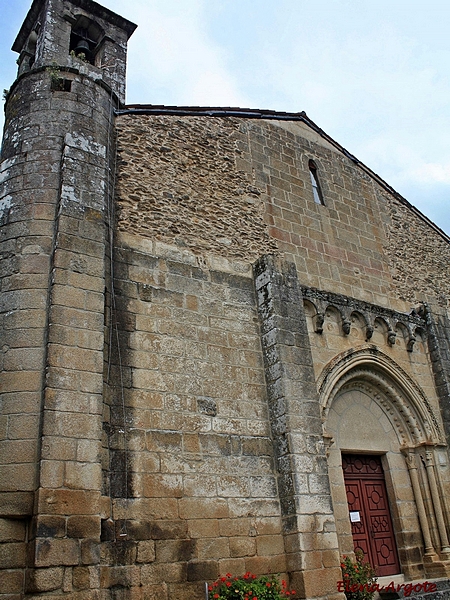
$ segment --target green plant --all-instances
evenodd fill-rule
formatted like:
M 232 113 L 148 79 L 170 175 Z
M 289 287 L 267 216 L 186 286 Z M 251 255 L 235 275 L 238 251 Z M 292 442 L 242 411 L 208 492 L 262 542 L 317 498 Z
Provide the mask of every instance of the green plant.
M 51 85 L 51 89 L 54 91 L 62 90 L 64 84 L 63 80 L 60 76 L 60 68 L 55 61 L 51 66 L 47 67 L 46 70 L 50 75 Z
M 3 89 L 3 101 L 6 102 L 9 92 L 9 89 Z
M 365 561 L 363 552 L 360 550 L 355 551 L 356 562 L 354 562 L 347 556 L 343 557 L 341 564 L 343 579 L 338 586 L 339 591 L 344 591 L 346 596 L 347 600 L 370 600 L 377 589 L 375 571 L 369 562 Z
M 88 62 L 87 58 L 85 53 L 81 52 L 77 54 L 74 50 L 72 50 L 70 51 L 70 55 L 72 58 L 76 58 L 83 62 Z
M 288 590 L 286 582 L 282 579 L 281 583 L 274 575 L 266 575 L 258 577 L 250 572 L 246 572 L 242 577 L 234 577 L 229 573 L 212 584 L 208 587 L 210 600 L 282 600 L 286 598 L 295 598 L 296 593 L 295 590 Z

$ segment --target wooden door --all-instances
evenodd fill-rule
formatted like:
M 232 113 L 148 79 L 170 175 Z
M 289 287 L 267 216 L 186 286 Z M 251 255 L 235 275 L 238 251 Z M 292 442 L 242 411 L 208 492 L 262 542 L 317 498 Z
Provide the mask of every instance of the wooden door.
M 397 550 L 387 496 L 384 475 L 379 455 L 342 455 L 342 462 L 354 544 L 354 549 L 361 549 L 366 559 L 375 569 L 378 576 L 394 575 L 400 572 Z

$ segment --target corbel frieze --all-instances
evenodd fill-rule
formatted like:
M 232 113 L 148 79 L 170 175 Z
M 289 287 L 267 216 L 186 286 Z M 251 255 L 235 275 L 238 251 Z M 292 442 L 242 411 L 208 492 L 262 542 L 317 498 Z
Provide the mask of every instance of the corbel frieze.
M 315 333 L 319 334 L 323 333 L 327 312 L 331 307 L 340 314 L 342 335 L 346 336 L 350 334 L 352 321 L 352 316 L 357 315 L 364 320 L 366 342 L 372 338 L 377 320 L 383 324 L 386 334 L 386 343 L 393 347 L 400 331 L 405 339 L 407 351 L 412 353 L 418 334 L 423 339 L 427 336 L 426 315 L 426 306 L 422 305 L 412 308 L 409 313 L 403 313 L 343 295 L 319 290 L 315 288 L 301 286 L 303 296 L 314 308 L 312 318 L 313 326 Z

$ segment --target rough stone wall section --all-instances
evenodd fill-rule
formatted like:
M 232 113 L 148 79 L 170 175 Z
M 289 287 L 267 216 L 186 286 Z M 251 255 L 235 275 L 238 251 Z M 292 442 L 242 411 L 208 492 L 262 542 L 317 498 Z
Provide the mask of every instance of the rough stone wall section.
M 250 175 L 236 167 L 236 158 L 241 154 L 238 143 L 241 137 L 239 120 L 228 118 L 212 119 L 197 117 L 170 118 L 155 116 L 122 116 L 117 119 L 118 145 L 118 226 L 120 230 L 167 242 L 173 242 L 196 253 L 212 252 L 224 256 L 252 260 L 265 253 L 276 251 L 276 242 L 270 239 L 264 220 L 264 204 L 261 198 L 262 190 L 255 186 Z
M 449 307 L 450 289 L 450 243 L 431 230 L 424 221 L 393 197 L 386 195 L 385 200 L 388 207 L 390 218 L 387 222 L 387 244 L 384 250 L 391 266 L 392 277 L 394 282 L 393 293 L 403 300 L 418 302 L 428 298 L 434 298 L 440 306 Z

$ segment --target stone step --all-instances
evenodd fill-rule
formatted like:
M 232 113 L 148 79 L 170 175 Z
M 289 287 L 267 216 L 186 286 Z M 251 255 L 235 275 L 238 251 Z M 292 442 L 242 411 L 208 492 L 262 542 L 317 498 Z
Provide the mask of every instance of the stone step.
M 393 591 L 390 590 L 378 593 L 379 600 L 390 600 L 407 598 L 410 600 L 450 600 L 450 581 L 447 577 L 440 579 L 414 581 L 403 583 L 403 587 L 399 590 Z M 384 584 L 388 587 L 388 582 Z

